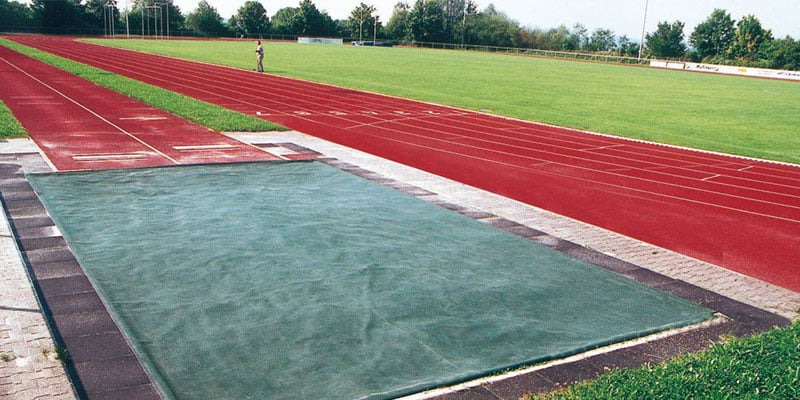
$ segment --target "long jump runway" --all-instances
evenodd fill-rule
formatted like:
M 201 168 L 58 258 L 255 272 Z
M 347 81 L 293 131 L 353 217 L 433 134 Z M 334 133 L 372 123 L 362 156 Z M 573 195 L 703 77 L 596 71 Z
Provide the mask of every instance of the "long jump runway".
M 279 157 L 235 140 L 152 107 L 0 46 L 0 84 L 3 88 L 0 97 L 14 113 L 57 170 L 78 170 L 204 163 L 208 162 L 277 160 Z
M 11 39 L 55 54 L 284 125 L 303 132 L 468 184 L 715 264 L 796 291 L 800 291 L 800 273 L 796 255 L 800 254 L 800 167 L 708 153 L 610 137 L 505 118 L 436 105 L 270 75 L 87 44 L 62 38 L 17 36 Z

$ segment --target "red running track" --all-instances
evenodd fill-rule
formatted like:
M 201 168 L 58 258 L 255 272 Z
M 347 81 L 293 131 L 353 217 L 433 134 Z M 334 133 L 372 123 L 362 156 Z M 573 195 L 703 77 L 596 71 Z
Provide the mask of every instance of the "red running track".
M 737 158 L 609 137 L 482 114 L 452 108 L 235 69 L 104 47 L 62 39 L 27 36 L 11 39 L 107 70 L 288 126 L 293 129 L 415 167 L 601 227 L 800 292 L 799 258 L 800 250 L 800 167 Z
M 142 103 L 0 46 L 0 98 L 11 110 L 57 170 L 78 170 L 137 167 L 217 162 L 278 160 L 280 158 L 252 146 L 245 144 Z

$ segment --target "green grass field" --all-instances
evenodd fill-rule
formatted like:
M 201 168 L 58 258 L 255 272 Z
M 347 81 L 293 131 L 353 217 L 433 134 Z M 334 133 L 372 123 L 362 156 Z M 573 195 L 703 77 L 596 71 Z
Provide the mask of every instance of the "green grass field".
M 594 381 L 573 386 L 562 392 L 530 398 L 534 400 L 581 400 L 585 399 L 600 400 L 635 399 L 639 400 L 692 399 L 800 399 L 800 322 L 786 328 L 774 330 L 758 337 L 736 340 L 714 345 L 703 353 L 682 355 L 672 362 L 661 365 L 648 366 L 633 370 L 621 370 L 606 374 Z
M 535 58 L 486 53 L 417 49 L 306 45 L 270 42 L 266 44 L 266 71 L 276 74 L 444 104 L 516 118 L 689 147 L 795 163 L 800 163 L 800 83 L 669 71 L 647 68 Z M 106 44 L 248 69 L 254 69 L 253 41 L 196 41 L 100 40 Z
M 24 129 L 14 117 L 11 112 L 4 103 L 0 100 L 0 138 L 15 138 L 24 137 L 27 135 Z

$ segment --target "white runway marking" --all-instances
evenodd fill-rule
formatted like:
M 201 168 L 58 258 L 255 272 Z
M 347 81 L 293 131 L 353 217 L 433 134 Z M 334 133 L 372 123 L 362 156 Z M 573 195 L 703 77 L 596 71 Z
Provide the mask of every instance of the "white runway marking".
M 105 154 L 83 155 L 76 155 L 71 157 L 76 161 L 86 162 L 101 161 L 124 160 L 136 160 L 143 159 L 149 157 L 145 154 L 137 153 L 130 154 Z
M 193 151 L 216 150 L 226 150 L 235 149 L 236 146 L 229 144 L 214 144 L 210 145 L 194 145 L 176 146 L 172 146 L 174 150 L 183 151 Z
M 165 117 L 150 117 L 143 116 L 139 117 L 123 117 L 119 119 L 122 120 L 126 120 L 145 121 L 152 121 L 163 120 L 167 120 L 167 118 Z

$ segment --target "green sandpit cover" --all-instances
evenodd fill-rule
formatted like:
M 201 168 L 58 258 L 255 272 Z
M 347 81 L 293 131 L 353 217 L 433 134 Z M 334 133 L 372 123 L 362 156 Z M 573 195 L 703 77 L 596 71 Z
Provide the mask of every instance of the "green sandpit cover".
M 666 329 L 700 322 L 711 317 L 709 311 L 466 217 L 317 162 L 296 162 L 180 167 L 38 175 L 29 178 L 89 276 L 167 396 L 182 399 L 376 399 L 391 398 L 577 352 Z

